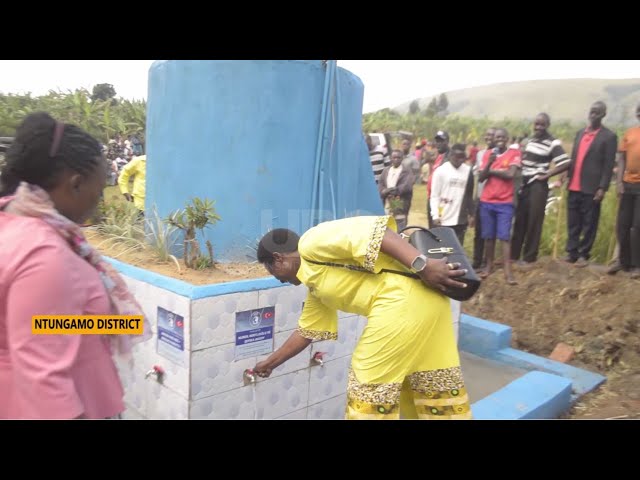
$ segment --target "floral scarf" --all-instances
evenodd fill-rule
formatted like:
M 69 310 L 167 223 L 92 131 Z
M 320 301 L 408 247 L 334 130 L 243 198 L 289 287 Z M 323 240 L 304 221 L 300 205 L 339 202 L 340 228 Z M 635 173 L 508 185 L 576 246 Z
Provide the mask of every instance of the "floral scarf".
M 148 340 L 152 335 L 151 326 L 139 305 L 116 270 L 107 262 L 101 256 L 86 240 L 80 227 L 74 222 L 61 215 L 55 208 L 47 192 L 37 186 L 22 182 L 16 191 L 14 195 L 0 198 L 0 211 L 11 201 L 11 213 L 22 216 L 40 218 L 54 228 L 68 243 L 73 250 L 92 265 L 98 272 L 106 290 L 111 302 L 113 313 L 117 315 L 143 315 L 143 335 L 109 335 L 116 353 L 129 357 L 134 343 Z

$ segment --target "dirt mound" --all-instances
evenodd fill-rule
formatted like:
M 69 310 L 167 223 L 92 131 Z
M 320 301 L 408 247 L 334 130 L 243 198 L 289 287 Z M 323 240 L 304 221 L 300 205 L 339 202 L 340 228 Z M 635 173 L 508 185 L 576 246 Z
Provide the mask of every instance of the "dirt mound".
M 576 353 L 570 364 L 606 375 L 608 379 L 605 385 L 579 402 L 569 414 L 569 418 L 640 418 L 640 342 L 637 335 L 640 330 L 640 281 L 630 279 L 628 273 L 619 272 L 615 277 L 607 275 L 604 267 L 595 265 L 581 269 L 560 261 L 542 259 L 533 265 L 513 268 L 519 285 L 507 286 L 501 271 L 497 271 L 486 280 L 476 296 L 463 304 L 463 311 L 471 315 L 512 326 L 513 330 L 512 347 L 547 357 L 560 341 L 573 347 Z

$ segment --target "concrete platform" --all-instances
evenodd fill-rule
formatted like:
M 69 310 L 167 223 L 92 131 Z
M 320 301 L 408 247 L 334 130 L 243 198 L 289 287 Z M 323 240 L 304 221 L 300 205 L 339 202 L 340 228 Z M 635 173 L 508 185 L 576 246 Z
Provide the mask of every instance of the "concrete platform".
M 461 367 L 469 397 L 472 403 L 477 402 L 499 390 L 528 373 L 527 370 L 511 366 L 466 352 L 460 352 Z
M 567 411 L 578 398 L 601 385 L 607 378 L 601 375 L 511 348 L 511 327 L 462 314 L 460 322 L 459 345 L 464 378 L 471 400 L 474 419 L 501 419 L 505 420 L 522 419 L 554 419 Z

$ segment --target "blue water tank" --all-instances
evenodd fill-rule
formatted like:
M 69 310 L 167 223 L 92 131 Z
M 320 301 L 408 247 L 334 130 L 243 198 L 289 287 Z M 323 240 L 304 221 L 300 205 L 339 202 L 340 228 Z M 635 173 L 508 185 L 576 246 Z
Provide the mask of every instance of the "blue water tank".
M 347 71 L 336 67 L 335 61 L 265 60 L 222 61 L 157 61 L 150 67 L 147 113 L 147 146 L 146 209 L 149 213 L 154 206 L 163 218 L 196 197 L 213 199 L 222 220 L 206 232 L 219 261 L 246 261 L 255 256 L 254 248 L 261 236 L 272 228 L 289 228 L 301 233 L 320 221 L 362 214 L 381 214 L 383 210 L 377 191 L 362 133 L 362 104 L 364 87 L 360 79 Z

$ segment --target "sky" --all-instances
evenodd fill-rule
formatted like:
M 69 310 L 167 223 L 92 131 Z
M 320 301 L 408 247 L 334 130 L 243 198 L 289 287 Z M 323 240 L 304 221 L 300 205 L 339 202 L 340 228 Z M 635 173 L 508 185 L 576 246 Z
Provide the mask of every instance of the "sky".
M 338 60 L 338 66 L 350 71 L 361 79 L 365 86 L 363 113 L 374 111 L 387 107 L 393 107 L 416 98 L 429 97 L 448 91 L 497 83 L 530 80 L 581 78 L 621 79 L 628 78 L 640 78 L 640 60 L 424 60 Z M 97 83 L 111 83 L 119 96 L 128 99 L 146 99 L 148 70 L 154 60 L 42 60 L 0 60 L 0 93 L 25 93 L 30 91 L 34 95 L 46 94 L 50 90 L 72 90 L 83 87 L 90 91 Z

